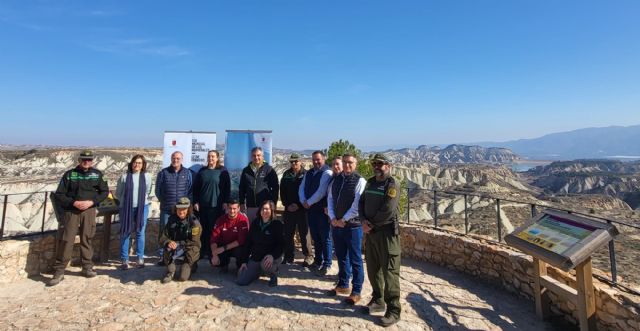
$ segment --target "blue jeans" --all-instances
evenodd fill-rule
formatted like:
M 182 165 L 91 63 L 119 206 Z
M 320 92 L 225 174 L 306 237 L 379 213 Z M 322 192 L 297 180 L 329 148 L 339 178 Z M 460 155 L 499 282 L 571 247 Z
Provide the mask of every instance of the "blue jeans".
M 136 233 L 136 253 L 138 260 L 142 261 L 144 258 L 145 238 L 145 234 L 147 219 L 148 217 L 149 205 L 145 205 L 144 208 L 143 215 L 142 226 L 140 231 Z M 131 234 L 128 234 L 121 237 L 121 243 L 120 247 L 121 257 L 122 262 L 125 262 L 129 260 L 129 251 Z M 136 215 L 138 209 L 137 207 L 133 209 L 133 215 Z M 137 230 L 137 223 L 135 226 Z
M 338 277 L 338 282 L 337 287 L 345 288 L 349 288 L 349 281 L 353 276 L 352 283 L 352 294 L 361 294 L 364 277 L 362 253 L 362 243 L 363 235 L 362 226 L 357 227 L 346 227 L 342 228 L 334 227 L 333 229 L 334 245 L 339 268 Z
M 161 258 L 162 258 L 163 254 L 163 248 L 161 244 L 160 245 L 160 240 L 164 232 L 165 227 L 171 214 L 171 210 L 162 210 L 161 208 L 160 212 L 159 225 L 158 239 L 157 237 L 158 247 L 158 253 Z
M 313 242 L 314 248 L 314 264 L 325 267 L 330 268 L 332 263 L 332 249 L 331 230 L 328 216 L 322 211 L 315 211 L 309 210 L 307 215 L 308 217 L 309 228 Z

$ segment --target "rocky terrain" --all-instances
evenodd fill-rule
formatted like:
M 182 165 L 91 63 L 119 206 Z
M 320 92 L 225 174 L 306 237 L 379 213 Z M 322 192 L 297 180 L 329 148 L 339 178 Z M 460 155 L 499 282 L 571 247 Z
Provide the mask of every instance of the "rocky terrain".
M 465 163 L 484 164 L 508 164 L 520 159 L 518 156 L 508 149 L 502 148 L 457 145 L 453 144 L 443 148 L 437 146 L 431 147 L 424 145 L 414 148 L 407 148 L 395 150 L 389 150 L 384 153 L 397 164 L 409 164 L 413 163 L 420 164 L 427 162 L 439 164 Z
M 533 185 L 544 189 L 547 193 L 556 195 L 577 194 L 600 194 L 618 198 L 628 204 L 631 209 L 638 209 L 640 205 L 640 161 L 628 162 L 609 160 L 577 160 L 571 161 L 554 162 L 545 166 L 540 166 L 529 170 L 526 174 L 528 182 Z

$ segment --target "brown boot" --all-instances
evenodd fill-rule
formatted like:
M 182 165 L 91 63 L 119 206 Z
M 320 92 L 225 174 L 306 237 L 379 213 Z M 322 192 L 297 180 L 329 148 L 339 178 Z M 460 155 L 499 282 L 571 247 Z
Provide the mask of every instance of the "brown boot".
M 53 278 L 48 281 L 47 286 L 54 286 L 59 284 L 64 278 L 64 271 L 56 271 L 54 274 Z
M 345 299 L 345 302 L 350 305 L 354 305 L 358 303 L 361 299 L 361 298 L 360 294 L 356 294 L 352 293 L 350 296 Z

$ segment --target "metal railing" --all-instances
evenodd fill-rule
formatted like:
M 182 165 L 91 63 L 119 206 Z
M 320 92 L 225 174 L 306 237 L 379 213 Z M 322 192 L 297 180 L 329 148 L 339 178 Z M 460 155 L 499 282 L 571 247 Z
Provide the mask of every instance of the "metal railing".
M 0 195 L 3 197 L 2 204 L 2 213 L 0 219 L 0 240 L 19 238 L 54 232 L 56 229 L 45 230 L 45 228 L 47 217 L 47 210 L 53 202 L 49 199 L 50 194 L 54 193 L 54 191 L 37 191 L 33 192 L 9 193 Z M 34 231 L 23 233 L 12 234 L 5 237 L 5 233 L 7 216 L 7 209 L 9 202 L 9 197 L 22 195 L 31 196 L 38 194 L 43 194 L 44 196 L 42 208 L 42 214 L 40 227 L 40 231 Z M 108 192 L 114 192 L 115 188 L 110 187 Z M 153 190 L 153 183 L 152 188 Z
M 54 230 L 45 230 L 45 224 L 47 220 L 47 209 L 49 206 L 49 195 L 54 192 L 50 191 L 39 191 L 35 192 L 15 193 L 7 194 L 3 194 L 2 211 L 2 217 L 0 220 L 0 240 L 18 238 L 41 234 L 56 231 Z M 42 204 L 42 220 L 40 226 L 40 231 L 13 234 L 5 237 L 5 229 L 7 217 L 7 207 L 9 203 L 9 196 L 26 195 L 33 195 L 35 194 L 44 194 L 44 200 Z
M 416 223 L 410 221 L 410 215 L 412 203 L 411 195 L 412 191 L 419 191 L 433 193 L 433 205 L 431 209 L 433 217 L 433 226 L 436 228 L 442 227 L 440 222 L 442 217 L 438 210 L 438 203 L 442 198 L 443 195 L 458 196 L 462 196 L 464 200 L 464 235 L 470 235 L 470 217 L 469 213 L 470 209 L 469 197 L 477 197 L 481 199 L 488 199 L 494 201 L 494 207 L 496 211 L 495 217 L 498 243 L 502 243 L 504 238 L 501 211 L 502 211 L 501 202 L 508 202 L 530 206 L 530 217 L 536 217 L 539 208 L 555 210 L 587 217 L 598 221 L 632 228 L 640 231 L 640 226 L 623 221 L 600 216 L 590 212 L 588 213 L 570 209 L 549 205 L 543 205 L 538 203 L 498 197 L 480 193 L 442 190 L 433 190 L 417 188 L 407 188 L 407 202 L 405 214 L 406 222 L 410 224 L 415 224 L 424 225 L 425 221 Z M 610 282 L 614 284 L 618 284 L 618 268 L 616 260 L 615 238 L 608 243 L 609 265 L 611 277 Z M 628 290 L 638 294 L 640 293 L 633 289 L 625 288 Z M 486 239 L 490 241 L 497 242 L 490 238 Z
M 51 191 L 38 191 L 36 192 L 16 193 L 3 195 L 2 210 L 2 215 L 0 223 L 0 240 L 19 238 L 48 233 L 56 231 L 55 229 L 45 230 L 45 226 L 48 206 L 50 202 L 48 197 Z M 441 195 L 463 196 L 464 202 L 464 234 L 469 236 L 471 223 L 469 211 L 470 207 L 469 198 L 474 197 L 485 199 L 494 200 L 496 212 L 495 215 L 497 235 L 497 243 L 503 243 L 503 228 L 501 216 L 501 202 L 507 202 L 530 205 L 530 217 L 536 216 L 538 208 L 542 208 L 556 210 L 583 216 L 603 222 L 629 227 L 640 231 L 640 226 L 631 223 L 574 210 L 524 201 L 493 196 L 479 193 L 441 190 L 432 190 L 417 188 L 407 188 L 406 222 L 410 224 L 418 224 L 423 225 L 425 222 L 415 223 L 410 222 L 410 213 L 412 204 L 411 191 L 418 191 L 429 192 L 433 194 L 433 226 L 436 228 L 440 227 L 439 223 L 439 219 L 443 217 L 438 211 L 438 202 Z M 44 198 L 42 212 L 40 231 L 10 235 L 5 237 L 5 229 L 9 197 L 16 195 L 33 195 L 36 194 L 43 194 Z M 615 239 L 609 242 L 608 246 L 609 264 L 611 276 L 611 281 L 614 285 L 618 283 L 618 273 L 616 259 Z M 489 241 L 494 241 L 488 238 Z M 630 290 L 637 293 L 635 290 Z

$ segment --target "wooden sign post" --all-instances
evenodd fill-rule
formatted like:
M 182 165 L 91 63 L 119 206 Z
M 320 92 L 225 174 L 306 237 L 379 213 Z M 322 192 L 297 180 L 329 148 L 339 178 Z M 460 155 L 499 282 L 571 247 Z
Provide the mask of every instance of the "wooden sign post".
M 594 220 L 569 214 L 552 211 L 545 211 L 505 237 L 507 243 L 533 256 L 533 285 L 536 313 L 542 320 L 550 315 L 550 300 L 548 290 L 571 302 L 577 307 L 580 326 L 581 331 L 596 330 L 596 319 L 595 296 L 593 287 L 591 254 L 597 249 L 611 240 L 619 233 L 613 225 L 599 222 Z M 577 286 L 574 288 L 548 275 L 547 270 L 548 263 L 565 271 L 575 269 Z
M 563 283 L 547 275 L 547 264 L 539 259 L 534 258 L 534 275 L 533 290 L 535 299 L 536 313 L 540 319 L 544 319 L 548 318 L 550 314 L 550 300 L 548 295 L 548 291 L 552 291 L 563 298 L 573 303 L 578 309 L 579 322 L 581 331 L 596 330 L 595 315 L 595 298 L 592 280 L 592 270 L 591 257 L 575 268 L 577 279 L 577 289 Z

